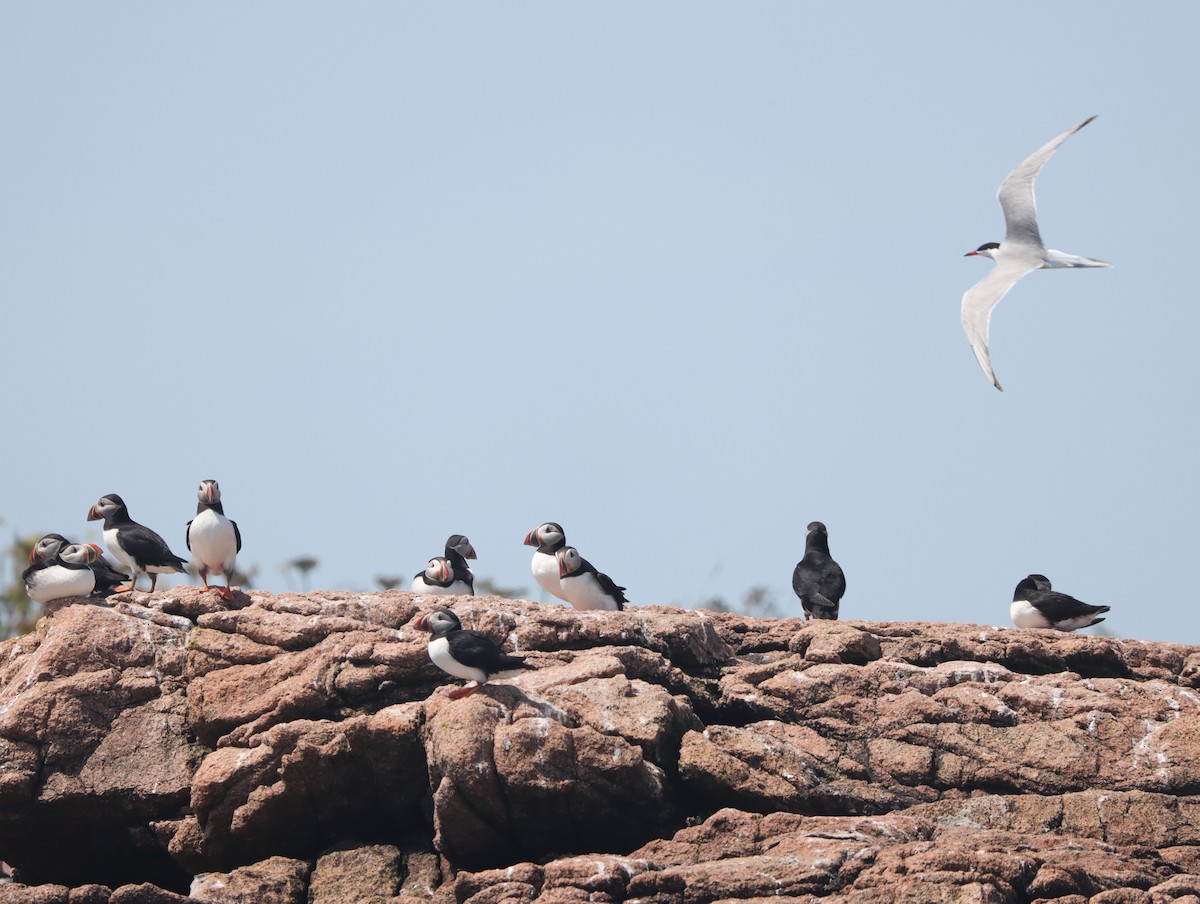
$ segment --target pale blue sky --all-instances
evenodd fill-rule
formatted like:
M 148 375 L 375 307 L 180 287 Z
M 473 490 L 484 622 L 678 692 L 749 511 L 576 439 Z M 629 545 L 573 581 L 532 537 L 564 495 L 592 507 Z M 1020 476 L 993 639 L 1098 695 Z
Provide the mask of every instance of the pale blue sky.
M 569 540 L 640 602 L 689 605 L 765 583 L 797 615 L 789 581 L 809 520 L 823 520 L 849 581 L 842 617 L 1006 623 L 1013 585 L 1031 570 L 1050 575 L 1057 589 L 1114 607 L 1106 626 L 1119 635 L 1200 642 L 1196 589 L 1197 316 L 1195 281 L 1200 7 L 1194 4 L 481 4 L 86 4 L 0 3 L 0 282 L 8 339 L 0 367 L 13 411 L 0 503 L 5 530 L 99 538 L 83 516 L 100 494 L 117 492 L 180 552 L 200 479 L 218 478 L 262 587 L 286 589 L 279 563 L 302 553 L 319 558 L 314 587 L 372 589 L 376 574 L 415 574 L 451 532 L 467 533 L 480 553 L 476 573 L 533 589 L 523 535 L 544 519 L 562 522 Z M 1004 234 L 994 190 L 1011 168 L 1041 144 L 1093 113 L 1100 117 L 1061 148 L 1037 183 L 1042 232 L 1050 247 L 1113 261 L 1114 269 L 1033 273 L 996 309 L 992 361 L 1006 392 L 995 392 L 976 365 L 959 325 L 959 298 L 991 265 L 962 253 Z

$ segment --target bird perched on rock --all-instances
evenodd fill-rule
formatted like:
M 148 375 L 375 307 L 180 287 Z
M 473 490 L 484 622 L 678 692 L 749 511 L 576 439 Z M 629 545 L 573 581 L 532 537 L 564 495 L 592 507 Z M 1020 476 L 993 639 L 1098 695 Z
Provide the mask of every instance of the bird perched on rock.
M 568 546 L 558 550 L 556 554 L 562 591 L 566 599 L 575 609 L 620 611 L 628 601 L 624 593 L 626 588 L 617 585 L 608 575 L 601 573 L 573 547 Z
M 87 520 L 91 521 L 104 519 L 103 536 L 109 552 L 131 569 L 132 575 L 129 587 L 115 587 L 115 592 L 135 589 L 138 577 L 144 573 L 149 573 L 152 583 L 150 592 L 154 592 L 158 574 L 176 572 L 185 573 L 185 561 L 172 552 L 163 538 L 151 529 L 132 520 L 125 504 L 118 494 L 107 494 L 89 509 Z
M 96 545 L 71 544 L 58 550 L 44 567 L 32 568 L 25 572 L 25 589 L 30 598 L 39 603 L 70 597 L 87 597 L 95 590 L 96 578 L 90 566 L 102 556 L 102 550 Z
M 830 555 L 827 528 L 823 523 L 814 521 L 807 526 L 805 555 L 795 567 L 792 579 L 793 590 L 800 600 L 807 620 L 811 618 L 834 620 L 838 618 L 840 600 L 845 593 L 846 583 L 843 571 Z
M 476 551 L 466 536 L 454 534 L 448 538 L 445 545 L 444 556 L 451 564 L 455 581 L 464 585 L 465 589 L 456 589 L 455 592 L 464 595 L 474 595 L 474 575 L 469 566 L 467 560 L 473 560 L 477 559 Z
M 471 685 L 451 691 L 448 696 L 452 699 L 458 699 L 476 692 L 491 678 L 506 677 L 521 670 L 534 668 L 521 657 L 505 654 L 491 639 L 481 632 L 463 629 L 460 620 L 452 611 L 443 609 L 424 614 L 414 623 L 417 629 L 430 632 L 432 636 L 428 646 L 428 654 L 432 662 L 445 672 L 455 677 L 475 682 Z
M 556 553 L 566 546 L 565 533 L 558 523 L 548 522 L 540 525 L 525 536 L 524 545 L 536 547 L 531 564 L 531 572 L 540 586 L 555 597 L 569 602 L 563 592 L 560 581 L 559 568 Z
M 22 580 L 28 583 L 29 575 L 38 569 L 48 567 L 52 564 L 55 556 L 64 548 L 73 544 L 61 534 L 53 533 L 41 537 L 31 550 L 29 558 L 29 566 L 22 575 Z M 115 569 L 111 563 L 102 554 L 89 565 L 96 579 L 92 595 L 105 597 L 111 593 L 127 579 L 127 575 Z
M 202 480 L 197 490 L 198 500 L 196 517 L 187 523 L 185 538 L 187 546 L 192 555 L 205 590 L 214 589 L 226 600 L 232 599 L 233 591 L 231 586 L 236 564 L 236 558 L 242 546 L 242 540 L 237 524 L 225 516 L 219 487 L 216 480 Z M 223 575 L 227 585 L 223 588 L 210 588 L 207 579 L 210 572 Z
M 417 574 L 412 581 L 411 588 L 412 592 L 428 595 L 467 595 L 469 591 L 464 584 L 455 578 L 452 565 L 447 557 L 439 556 L 430 559 L 425 570 Z
M 1106 620 L 1100 614 L 1110 611 L 1110 607 L 1090 605 L 1063 593 L 1052 591 L 1049 579 L 1040 574 L 1031 574 L 1019 582 L 1015 589 L 1009 615 L 1018 628 L 1051 628 L 1068 633 Z

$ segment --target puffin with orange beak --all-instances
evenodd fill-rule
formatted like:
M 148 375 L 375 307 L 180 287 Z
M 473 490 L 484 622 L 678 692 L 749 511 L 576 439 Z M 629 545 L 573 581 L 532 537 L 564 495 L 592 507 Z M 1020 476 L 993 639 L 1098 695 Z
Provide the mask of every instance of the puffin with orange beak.
M 35 572 L 52 566 L 56 557 L 60 551 L 74 544 L 61 534 L 53 533 L 42 536 L 31 550 L 29 557 L 29 565 L 22 574 L 22 581 L 27 584 Z M 91 570 L 95 577 L 95 585 L 91 596 L 106 597 L 129 576 L 115 569 L 102 554 L 98 559 L 90 563 Z
M 429 659 L 443 671 L 455 677 L 475 682 L 471 685 L 451 691 L 448 695 L 451 699 L 460 699 L 476 692 L 491 678 L 508 677 L 524 669 L 534 668 L 521 657 L 505 654 L 491 639 L 481 632 L 462 628 L 460 620 L 451 610 L 442 609 L 421 615 L 414 624 L 417 629 L 430 632 L 432 636 L 428 646 Z
M 152 582 L 150 592 L 154 592 L 158 573 L 186 573 L 185 560 L 173 553 L 163 538 L 151 529 L 132 520 L 125 504 L 118 494 L 107 494 L 89 509 L 87 521 L 104 520 L 103 537 L 109 552 L 131 569 L 132 575 L 129 587 L 119 586 L 113 592 L 121 592 L 135 589 L 138 577 L 142 574 L 149 573 Z
M 539 585 L 547 592 L 564 601 L 568 601 L 561 587 L 556 553 L 566 546 L 565 533 L 560 524 L 548 522 L 540 525 L 528 533 L 523 541 L 523 545 L 536 547 L 531 564 L 531 571 Z
M 26 577 L 25 585 L 27 594 L 35 601 L 43 604 L 58 599 L 89 596 L 95 588 L 96 580 L 90 565 L 99 560 L 103 551 L 96 545 L 73 544 L 61 548 L 46 567 L 37 569 Z
M 558 551 L 556 555 L 562 589 L 568 602 L 576 609 L 585 610 L 622 611 L 628 601 L 624 593 L 626 588 L 617 585 L 608 575 L 601 573 L 577 552 L 576 548 L 568 546 Z
M 242 547 L 242 539 L 237 524 L 225 516 L 219 486 L 216 480 L 202 480 L 197 491 L 198 501 L 196 517 L 187 523 L 185 540 L 202 581 L 205 590 L 214 589 L 226 600 L 233 599 L 232 580 L 235 569 L 237 555 Z M 207 578 L 210 571 L 224 575 L 225 588 L 209 588 Z
M 426 569 L 414 576 L 411 586 L 412 592 L 426 595 L 441 596 L 469 594 L 469 589 L 455 578 L 452 564 L 447 557 L 440 556 L 429 559 Z

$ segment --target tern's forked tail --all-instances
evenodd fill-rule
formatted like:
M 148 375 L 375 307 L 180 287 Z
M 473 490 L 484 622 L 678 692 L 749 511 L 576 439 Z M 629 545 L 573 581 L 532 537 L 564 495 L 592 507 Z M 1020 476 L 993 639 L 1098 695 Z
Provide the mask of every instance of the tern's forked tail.
M 1051 249 L 1046 249 L 1043 267 L 1048 269 L 1059 268 L 1105 268 L 1113 266 L 1105 261 L 1082 256 L 1069 254 Z

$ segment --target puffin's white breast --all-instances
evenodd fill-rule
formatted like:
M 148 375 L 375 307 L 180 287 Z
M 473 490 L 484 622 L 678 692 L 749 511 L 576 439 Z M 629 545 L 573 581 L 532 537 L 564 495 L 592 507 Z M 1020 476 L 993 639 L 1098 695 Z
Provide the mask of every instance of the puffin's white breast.
M 237 553 L 236 535 L 232 523 L 224 516 L 211 509 L 207 509 L 197 515 L 192 522 L 188 533 L 192 556 L 200 570 L 228 574 L 234 570 Z
M 561 585 L 567 600 L 574 608 L 582 610 L 602 610 L 617 611 L 616 601 L 603 590 L 594 575 L 584 572 L 579 574 L 566 576 L 561 579 Z
M 531 571 L 540 586 L 554 596 L 565 601 L 569 601 L 564 594 L 560 581 L 558 563 L 556 556 L 539 551 L 534 552 L 531 564 Z
M 103 531 L 103 536 L 106 547 L 110 553 L 127 567 L 136 573 L 139 569 L 134 563 L 132 559 L 119 544 L 118 537 L 119 532 L 117 528 L 110 528 Z
M 426 582 L 423 574 L 419 574 L 412 580 L 411 591 L 425 595 L 434 596 L 472 595 L 471 590 L 465 582 L 456 580 L 446 587 Z
M 487 674 L 481 670 L 467 666 L 454 659 L 450 652 L 448 639 L 444 637 L 432 639 L 428 646 L 429 657 L 434 664 L 450 675 L 467 680 L 473 680 L 480 684 L 487 683 Z
M 89 568 L 76 569 L 63 567 L 59 564 L 33 572 L 26 586 L 27 592 L 31 599 L 43 604 L 50 601 L 70 597 L 83 597 L 88 595 L 95 589 L 95 576 Z

